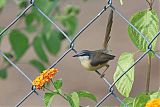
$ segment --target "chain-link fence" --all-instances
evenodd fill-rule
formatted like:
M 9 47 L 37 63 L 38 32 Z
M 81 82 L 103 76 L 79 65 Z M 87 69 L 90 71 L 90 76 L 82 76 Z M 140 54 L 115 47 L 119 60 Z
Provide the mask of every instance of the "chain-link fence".
M 130 26 L 138 33 L 139 33 L 140 36 L 145 39 L 145 40 L 148 44 L 148 48 L 146 52 L 145 52 L 137 59 L 133 65 L 129 67 L 126 71 L 123 71 L 123 74 L 116 79 L 113 83 L 108 82 L 108 80 L 104 77 L 102 78 L 107 86 L 109 86 L 109 90 L 108 88 L 105 96 L 99 101 L 98 102 L 95 106 L 95 107 L 99 107 L 108 97 L 112 96 L 119 102 L 127 107 L 129 106 L 123 102 L 116 94 L 114 90 L 114 87 L 117 82 L 124 76 L 125 76 L 127 72 L 139 62 L 150 52 L 152 52 L 160 61 L 160 57 L 159 54 L 152 49 L 152 44 L 159 35 L 160 34 L 160 30 L 155 37 L 150 41 L 152 42 L 149 42 L 145 35 L 144 35 L 133 25 L 119 12 L 114 5 L 113 3 L 112 5 L 112 0 L 110 0 L 106 1 L 104 6 L 100 12 L 76 34 L 73 39 L 70 39 L 66 33 L 52 20 L 38 7 L 34 1 L 35 0 L 31 0 L 29 5 L 11 22 L 1 33 L 0 31 L 0 36 L 2 37 L 4 33 L 12 27 L 24 14 L 32 8 L 35 8 L 41 15 L 43 17 L 55 26 L 63 35 L 67 40 L 69 45 L 70 46 L 68 50 L 67 50 L 54 62 L 53 63 L 49 68 L 53 68 L 55 66 L 68 54 L 73 51 L 74 52 L 76 53 L 77 52 L 74 46 L 75 41 L 81 34 L 82 33 L 103 14 L 106 10 L 111 9 L 113 10 L 115 14 L 116 14 L 121 18 Z M 19 73 L 27 79 L 31 84 L 32 87 L 32 80 L 27 76 L 25 74 L 17 65 L 13 62 L 0 50 L 0 55 L 4 57 L 14 68 L 16 68 Z M 36 88 L 33 87 L 30 92 L 19 101 L 15 106 L 16 107 L 20 106 L 26 99 L 31 98 L 29 97 L 33 94 L 36 94 L 43 102 L 43 99 L 37 91 Z M 102 75 L 97 71 L 95 72 L 99 75 Z

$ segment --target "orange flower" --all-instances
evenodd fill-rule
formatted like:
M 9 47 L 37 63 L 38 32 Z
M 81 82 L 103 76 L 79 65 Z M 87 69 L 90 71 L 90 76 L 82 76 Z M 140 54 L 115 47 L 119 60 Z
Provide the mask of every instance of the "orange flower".
M 33 80 L 32 85 L 36 87 L 36 89 L 40 89 L 46 84 L 44 83 L 49 83 L 53 77 L 58 71 L 58 69 L 52 68 L 50 69 L 42 71 L 44 72 L 40 74 L 41 75 L 35 78 L 37 79 Z
M 160 107 L 160 98 L 158 99 L 153 99 L 147 102 L 145 107 Z
M 37 79 L 33 80 L 32 85 L 33 85 L 37 88 L 35 89 L 40 89 L 44 86 L 45 82 L 43 79 L 43 75 L 42 77 L 41 75 L 37 77 L 35 78 Z

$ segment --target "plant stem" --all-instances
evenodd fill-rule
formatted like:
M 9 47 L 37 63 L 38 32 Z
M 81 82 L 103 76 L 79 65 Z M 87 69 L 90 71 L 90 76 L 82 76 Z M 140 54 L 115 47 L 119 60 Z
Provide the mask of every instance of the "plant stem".
M 58 95 L 59 95 L 65 99 L 67 101 L 69 100 L 56 89 L 57 93 L 58 91 Z M 44 86 L 45 89 L 51 92 L 55 92 L 51 90 L 45 87 Z
M 55 88 L 59 95 L 67 101 L 69 100 L 64 96 L 64 95 L 60 93 L 58 89 Z M 51 79 L 52 84 L 54 85 L 53 80 Z M 54 86 L 54 87 L 55 87 L 56 86 Z
M 148 55 L 148 67 L 147 74 L 146 87 L 146 94 L 150 93 L 149 92 L 150 85 L 150 81 L 151 69 L 151 55 Z
M 149 10 L 152 10 L 152 8 L 154 0 L 146 0 L 149 5 Z
M 67 101 L 69 100 L 57 90 L 59 95 L 65 99 Z

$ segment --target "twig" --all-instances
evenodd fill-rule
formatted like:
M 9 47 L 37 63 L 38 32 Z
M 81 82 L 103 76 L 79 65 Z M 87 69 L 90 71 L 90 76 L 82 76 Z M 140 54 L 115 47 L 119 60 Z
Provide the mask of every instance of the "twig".
M 148 67 L 147 74 L 146 87 L 146 94 L 150 93 L 149 92 L 150 84 L 150 80 L 151 68 L 151 55 L 148 55 Z
M 65 99 L 67 101 L 69 100 L 56 89 L 57 93 L 58 91 L 58 95 L 59 95 Z M 43 88 L 51 92 L 55 93 L 55 92 L 45 87 Z
M 152 10 L 152 5 L 153 7 L 154 0 L 145 0 L 148 2 L 149 6 L 149 10 Z
M 69 100 L 63 95 L 59 92 L 59 91 L 55 86 L 52 79 L 51 80 L 51 81 L 59 95 L 65 99 L 67 101 Z

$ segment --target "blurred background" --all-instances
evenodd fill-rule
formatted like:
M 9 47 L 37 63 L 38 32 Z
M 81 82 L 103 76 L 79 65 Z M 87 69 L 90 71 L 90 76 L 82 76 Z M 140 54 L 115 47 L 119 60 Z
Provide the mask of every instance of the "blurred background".
M 82 68 L 78 59 L 72 57 L 75 53 L 71 52 L 61 61 L 56 66 L 60 72 L 56 75 L 55 79 L 62 78 L 63 80 L 63 85 L 62 89 L 67 93 L 74 91 L 81 90 L 87 90 L 93 93 L 97 96 L 98 101 L 102 98 L 108 93 L 108 89 L 101 78 L 97 74 L 92 72 L 87 72 L 83 67 Z M 9 67 L 7 70 L 8 75 L 6 79 L 0 79 L 0 107 L 12 107 L 16 105 L 26 94 L 30 92 L 31 86 L 29 82 L 13 67 Z M 114 14 L 114 18 L 113 27 L 111 33 L 111 39 L 109 43 L 109 48 L 116 57 L 114 61 L 110 61 L 110 66 L 105 76 L 109 82 L 113 83 L 113 75 L 116 69 L 116 63 L 119 57 L 122 52 L 136 52 L 137 50 L 136 48 L 130 40 L 127 29 L 128 26 L 126 22 L 120 18 L 117 14 Z M 76 40 L 75 44 L 75 48 L 78 50 L 86 49 L 93 50 L 102 48 L 102 44 L 103 44 L 106 26 L 108 18 L 109 10 L 107 10 L 99 19 L 86 30 L 82 33 L 80 37 Z M 77 32 L 93 18 L 103 8 L 105 4 L 107 4 L 106 0 L 89 0 L 85 1 L 81 0 L 60 0 L 59 5 L 62 10 L 68 5 L 73 5 L 80 8 L 80 12 L 77 14 L 78 24 L 76 31 Z M 148 3 L 144 0 L 124 0 L 124 5 L 120 5 L 119 0 L 113 1 L 114 5 L 128 20 L 132 14 L 138 11 L 143 10 L 148 8 Z M 131 94 L 133 97 L 139 93 L 145 91 L 146 80 L 147 62 L 146 56 L 143 60 L 138 63 L 135 67 L 135 79 L 133 87 Z M 39 73 L 37 69 L 29 64 L 28 62 L 33 59 L 39 59 L 34 51 L 33 46 L 31 46 L 25 53 L 20 60 L 16 63 L 32 81 Z M 7 26 L 19 13 L 21 11 L 18 7 L 15 1 L 19 0 L 8 0 L 5 6 L 0 12 L 0 26 L 3 27 Z M 151 81 L 150 90 L 152 91 L 157 90 L 160 85 L 160 77 L 159 62 L 157 58 L 153 58 L 152 63 Z M 68 48 L 68 43 L 65 39 L 63 42 L 62 40 L 60 51 L 55 55 L 51 55 L 46 51 L 49 60 L 47 64 L 45 64 L 46 68 L 59 58 Z M 34 94 L 21 105 L 24 107 L 43 107 L 44 105 L 40 98 Z M 1 43 L 0 48 L 3 52 L 8 52 L 12 49 L 8 39 L 9 34 L 5 33 L 3 36 L 3 39 Z M 56 107 L 69 107 L 67 103 L 60 97 L 56 96 L 54 100 L 52 105 Z M 118 106 L 119 104 L 112 95 L 101 105 L 107 105 Z M 87 99 L 82 99 L 81 102 L 82 105 L 89 105 L 93 106 L 97 103 Z M 19 20 L 18 24 L 14 25 L 11 29 L 15 28 L 20 29 L 24 24 L 24 20 Z M 153 8 L 159 11 L 159 1 L 155 0 Z M 33 32 L 28 34 L 31 42 L 34 36 Z M 0 55 L 0 67 L 3 68 L 3 59 Z M 143 53 L 135 54 L 135 59 L 136 59 Z M 62 24 L 57 21 L 58 25 L 63 28 Z M 123 99 L 118 92 L 116 93 Z

